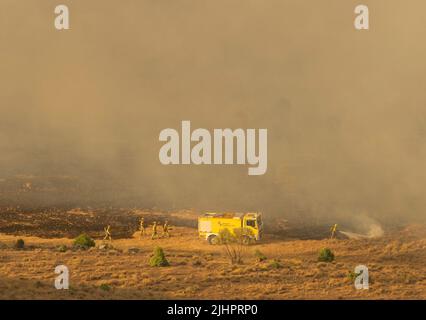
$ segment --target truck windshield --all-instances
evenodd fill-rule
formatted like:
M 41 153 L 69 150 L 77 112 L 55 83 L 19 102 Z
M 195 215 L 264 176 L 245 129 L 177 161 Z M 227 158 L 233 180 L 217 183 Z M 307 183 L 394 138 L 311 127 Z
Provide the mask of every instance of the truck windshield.
M 256 221 L 254 220 L 246 220 L 246 225 L 251 227 L 256 228 Z

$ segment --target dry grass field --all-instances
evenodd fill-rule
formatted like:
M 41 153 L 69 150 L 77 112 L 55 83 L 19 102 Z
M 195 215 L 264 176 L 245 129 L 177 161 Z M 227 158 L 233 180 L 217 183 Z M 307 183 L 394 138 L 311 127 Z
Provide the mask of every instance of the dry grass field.
M 57 248 L 62 245 L 72 247 L 72 238 L 40 237 L 25 233 L 25 228 L 18 224 L 16 235 L 11 232 L 0 234 L 0 299 L 7 299 L 303 299 L 426 299 L 426 228 L 421 225 L 412 225 L 387 232 L 380 238 L 370 239 L 298 240 L 267 234 L 261 243 L 245 247 L 242 265 L 231 265 L 222 246 L 211 246 L 197 236 L 196 228 L 187 226 L 174 227 L 169 238 L 151 240 L 149 235 L 140 240 L 136 231 L 132 236 L 113 239 L 111 249 L 99 249 L 102 239 L 96 240 L 96 247 L 86 250 L 70 250 L 61 253 Z M 361 263 L 369 267 L 370 285 L 369 290 L 356 290 L 353 283 L 346 275 Z M 54 286 L 55 267 L 61 264 L 68 266 L 70 273 L 70 290 L 56 290 Z M 148 260 L 156 245 L 162 247 L 171 265 L 167 267 L 149 267 Z M 324 247 L 330 247 L 336 257 L 332 263 L 318 262 L 318 251 Z M 14 244 L 19 237 L 25 241 L 25 249 L 14 249 Z M 259 263 L 253 253 L 258 249 L 268 258 Z M 11 224 L 4 214 L 0 220 L 0 227 Z

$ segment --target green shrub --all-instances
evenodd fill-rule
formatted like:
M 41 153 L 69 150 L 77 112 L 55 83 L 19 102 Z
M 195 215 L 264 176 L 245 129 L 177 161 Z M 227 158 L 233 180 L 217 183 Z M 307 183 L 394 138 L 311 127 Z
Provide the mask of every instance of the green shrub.
M 352 271 L 349 271 L 347 275 L 347 277 L 351 282 L 355 281 L 356 277 L 357 279 L 358 274 Z
M 280 261 L 276 259 L 275 259 L 269 263 L 269 268 L 274 269 L 279 269 L 283 267 Z
M 335 256 L 334 255 L 332 251 L 328 248 L 324 248 L 320 250 L 318 260 L 324 262 L 331 262 L 333 261 Z
M 169 263 L 166 258 L 162 248 L 160 247 L 156 247 L 154 250 L 153 255 L 150 259 L 149 264 L 153 267 L 160 267 L 169 266 Z
M 254 254 L 255 254 L 255 256 L 259 262 L 263 262 L 263 261 L 267 260 L 267 258 L 261 251 L 257 249 Z
M 351 282 L 355 281 L 355 279 L 363 273 L 362 269 L 359 273 L 355 273 L 354 271 L 349 271 L 347 275 L 347 277 Z
M 110 287 L 108 284 L 102 283 L 104 284 L 101 284 L 99 288 L 104 291 L 110 291 L 111 288 Z
M 95 246 L 95 241 L 86 234 L 80 234 L 74 241 L 74 247 L 82 249 L 87 249 Z
M 58 247 L 58 251 L 61 252 L 66 252 L 68 249 L 69 248 L 65 245 L 61 245 Z
M 15 244 L 15 248 L 18 249 L 24 249 L 25 245 L 25 243 L 23 239 L 18 239 Z

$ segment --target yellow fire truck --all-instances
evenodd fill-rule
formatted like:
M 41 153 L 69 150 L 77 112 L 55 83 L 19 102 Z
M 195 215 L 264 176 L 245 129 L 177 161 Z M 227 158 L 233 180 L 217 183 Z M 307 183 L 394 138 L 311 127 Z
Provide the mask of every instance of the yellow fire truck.
M 220 244 L 220 239 L 219 235 L 222 230 L 227 229 L 232 235 L 236 234 L 237 230 L 244 230 L 243 241 L 244 244 L 248 244 L 260 240 L 263 233 L 262 213 L 206 213 L 198 218 L 198 228 L 199 236 L 207 240 L 211 244 Z

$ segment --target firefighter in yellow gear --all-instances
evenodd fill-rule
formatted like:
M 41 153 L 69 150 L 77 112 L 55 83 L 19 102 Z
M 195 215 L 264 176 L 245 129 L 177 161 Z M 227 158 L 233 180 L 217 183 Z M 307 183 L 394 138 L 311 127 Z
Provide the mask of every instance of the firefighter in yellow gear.
M 331 230 L 331 238 L 329 239 L 333 239 L 335 236 L 337 230 L 337 226 L 339 225 L 335 224 L 331 227 L 330 232 Z
M 142 238 L 145 234 L 144 218 L 142 217 L 140 221 L 140 239 L 142 239 Z
M 156 220 L 153 224 L 152 228 L 152 232 L 151 239 L 158 238 L 157 228 L 157 224 Z
M 165 237 L 169 238 L 170 236 L 169 232 L 169 228 L 168 221 L 166 220 L 163 226 L 163 232 L 162 236 Z

